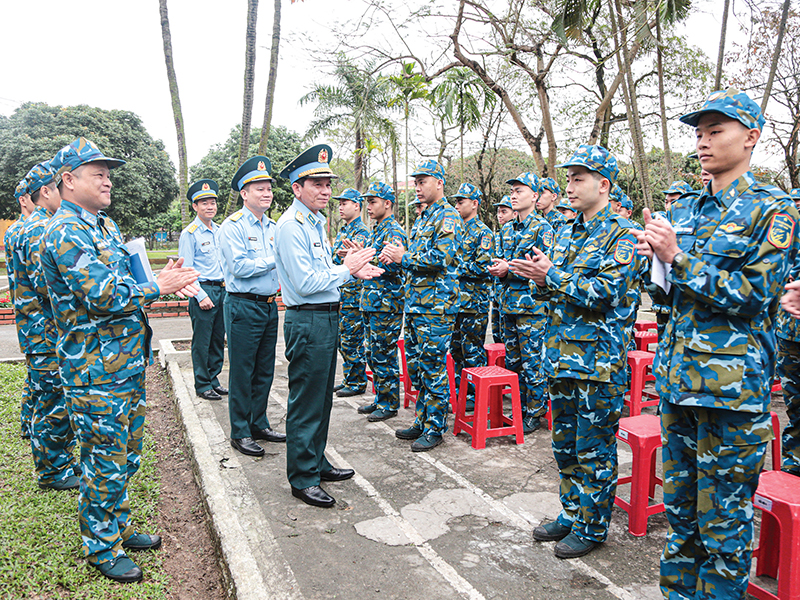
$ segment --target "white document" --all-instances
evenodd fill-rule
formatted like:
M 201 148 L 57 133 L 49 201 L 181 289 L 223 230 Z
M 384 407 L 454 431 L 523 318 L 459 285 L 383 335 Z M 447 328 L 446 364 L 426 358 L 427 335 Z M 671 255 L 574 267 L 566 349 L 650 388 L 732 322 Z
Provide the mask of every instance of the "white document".
M 130 241 L 124 245 L 130 254 L 130 268 L 136 282 L 140 284 L 155 281 L 155 277 L 152 270 L 147 256 L 145 242 L 144 238 L 140 237 Z
M 667 280 L 667 276 L 671 271 L 672 265 L 664 262 L 654 254 L 652 261 L 651 276 L 651 281 L 662 289 L 665 293 L 669 293 L 672 284 Z M 657 215 L 655 218 L 661 219 L 670 226 L 670 228 L 674 230 L 671 223 L 661 215 Z

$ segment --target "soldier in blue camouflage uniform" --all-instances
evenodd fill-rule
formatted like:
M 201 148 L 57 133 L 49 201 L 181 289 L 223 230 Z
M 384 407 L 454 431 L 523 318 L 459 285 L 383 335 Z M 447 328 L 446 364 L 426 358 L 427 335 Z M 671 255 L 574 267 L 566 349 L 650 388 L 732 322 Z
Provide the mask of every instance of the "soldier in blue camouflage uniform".
M 492 276 L 492 283 L 491 299 L 492 307 L 492 335 L 494 343 L 504 343 L 505 339 L 502 330 L 502 296 L 503 288 L 501 278 Z M 499 203 L 495 203 L 496 211 L 496 215 L 498 222 L 498 229 L 494 234 L 494 258 L 502 258 L 501 235 L 502 228 L 506 223 L 515 219 L 516 214 L 512 206 L 510 196 L 504 195 Z
M 25 220 L 15 246 L 14 269 L 15 290 L 14 299 L 17 329 L 26 357 L 33 409 L 31 425 L 31 446 L 39 487 L 46 489 L 64 490 L 78 488 L 77 464 L 72 452 L 75 442 L 58 371 L 58 360 L 55 349 L 58 336 L 51 304 L 39 259 L 44 246 L 44 231 L 49 220 L 62 202 L 48 161 L 37 165 L 27 175 L 30 196 L 37 209 Z
M 505 338 L 506 352 L 505 362 L 506 368 L 518 373 L 522 410 L 524 433 L 532 433 L 540 427 L 540 418 L 546 414 L 548 407 L 546 374 L 541 370 L 540 356 L 547 320 L 547 303 L 533 298 L 530 292 L 528 280 L 508 270 L 508 264 L 512 259 L 524 258 L 536 248 L 548 252 L 553 242 L 553 230 L 549 223 L 535 213 L 534 208 L 538 196 L 539 180 L 535 174 L 528 172 L 506 182 L 512 186 L 511 201 L 518 214 L 517 218 L 504 226 L 501 232 L 501 258 L 495 260 L 489 270 L 492 275 L 503 278 L 503 330 Z
M 577 215 L 576 211 L 572 207 L 568 199 L 562 198 L 557 206 L 558 211 L 561 213 L 565 220 L 565 224 L 571 224 L 575 219 Z
M 633 202 L 616 183 L 612 189 L 609 200 L 612 209 L 615 213 L 619 214 L 625 218 L 631 220 L 633 209 Z
M 549 299 L 549 318 L 543 368 L 550 376 L 549 382 L 553 422 L 552 443 L 561 478 L 560 495 L 562 510 L 557 520 L 535 528 L 533 535 L 538 542 L 559 540 L 554 549 L 558 558 L 573 558 L 587 554 L 607 539 L 617 480 L 616 430 L 627 387 L 626 352 L 628 337 L 626 326 L 632 301 L 630 291 L 637 279 L 639 262 L 634 253 L 635 238 L 630 234 L 631 222 L 610 210 L 608 197 L 618 171 L 616 159 L 602 146 L 582 145 L 562 167 L 568 167 L 567 192 L 572 206 L 579 212 L 575 222 L 561 229 L 549 258 L 537 248 L 531 260 L 512 262 L 511 268 L 532 278 L 531 293 Z
M 126 485 L 139 468 L 145 415 L 145 369 L 151 358 L 150 344 L 151 332 L 143 309 L 145 304 L 156 300 L 159 295 L 181 291 L 192 296 L 198 291 L 191 285 L 198 277 L 195 271 L 170 262 L 161 272 L 157 281 L 138 284 L 130 271 L 129 255 L 116 224 L 101 210 L 111 205 L 109 170 L 125 163 L 107 157 L 90 141 L 80 138 L 59 151 L 50 163 L 57 175 L 62 204 L 47 226 L 41 261 L 58 331 L 56 347 L 62 384 L 75 433 L 80 445 L 81 477 L 78 507 L 84 557 L 105 576 L 124 583 L 142 580 L 142 570 L 126 555 L 125 550 L 145 550 L 159 547 L 162 539 L 135 531 L 130 512 Z
M 536 208 L 552 227 L 554 233 L 557 233 L 562 226 L 566 224 L 566 220 L 557 207 L 559 203 L 559 197 L 561 193 L 560 187 L 554 178 L 545 178 L 540 180 L 540 190 L 538 199 L 536 201 Z
M 402 330 L 404 299 L 403 272 L 399 264 L 392 263 L 385 265 L 382 276 L 363 282 L 360 304 L 367 332 L 367 361 L 372 372 L 376 395 L 373 403 L 358 408 L 359 413 L 368 415 L 367 419 L 372 422 L 386 420 L 397 415 L 400 397 L 398 355 L 397 343 Z M 394 190 L 384 182 L 375 182 L 370 185 L 364 196 L 367 203 L 367 212 L 375 224 L 364 247 L 374 247 L 377 258 L 386 244 L 406 247 L 407 241 L 405 233 L 392 214 L 395 201 Z
M 661 563 L 661 589 L 666 598 L 745 598 L 752 555 L 753 511 L 752 500 L 772 432 L 769 405 L 775 365 L 775 326 L 778 296 L 800 248 L 796 230 L 799 214 L 790 198 L 775 187 L 759 183 L 748 169 L 752 152 L 765 121 L 759 108 L 747 95 L 734 88 L 712 93 L 700 110 L 681 117 L 681 121 L 695 127 L 700 162 L 714 177 L 698 196 L 685 195 L 671 204 L 673 227 L 645 212 L 645 233 L 637 233 L 639 251 L 657 257 L 672 268 L 666 278 L 671 290 L 659 299 L 673 308 L 653 366 L 661 399 L 665 505 L 669 528 Z
M 428 160 L 419 165 L 411 175 L 415 181 L 416 195 L 425 210 L 417 220 L 406 250 L 402 245 L 386 244 L 381 254 L 381 263 L 400 263 L 406 273 L 405 290 L 405 306 L 406 326 L 405 345 L 409 375 L 414 386 L 419 392 L 416 404 L 416 416 L 412 427 L 395 431 L 398 439 L 414 440 L 411 446 L 412 452 L 427 451 L 443 443 L 442 435 L 447 429 L 450 393 L 446 369 L 446 356 L 449 349 L 459 303 L 458 280 L 459 254 L 463 232 L 461 218 L 443 197 L 445 178 L 444 168 L 436 161 Z
M 9 301 L 13 303 L 15 290 L 14 271 L 14 248 L 25 219 L 33 212 L 34 208 L 28 190 L 28 178 L 23 178 L 15 189 L 15 199 L 19 202 L 21 214 L 19 218 L 7 228 L 3 240 L 6 258 L 6 266 L 9 289 Z M 21 435 L 22 439 L 29 439 L 31 435 L 31 421 L 33 413 L 33 403 L 30 391 L 30 382 L 27 374 L 23 387 L 20 417 Z M 18 331 L 18 339 L 21 351 L 23 352 L 24 340 Z
M 461 373 L 464 368 L 482 366 L 486 365 L 486 352 L 484 348 L 489 312 L 489 296 L 492 283 L 488 268 L 492 265 L 494 241 L 492 231 L 477 217 L 482 195 L 481 191 L 470 183 L 462 183 L 454 196 L 455 206 L 464 223 L 464 229 L 460 254 L 460 262 L 458 271 L 459 291 L 459 306 L 451 342 L 451 354 L 454 362 L 456 391 L 460 390 L 460 381 Z
M 341 306 L 339 320 L 339 349 L 343 362 L 343 380 L 335 389 L 338 397 L 349 397 L 363 394 L 366 388 L 366 371 L 365 328 L 364 319 L 359 307 L 362 282 L 357 279 L 340 286 Z M 361 220 L 362 196 L 358 191 L 352 188 L 347 188 L 340 195 L 332 197 L 339 202 L 340 215 L 345 223 L 340 230 L 332 246 L 333 263 L 340 266 L 348 250 L 344 243 L 346 239 L 364 248 L 369 233 Z

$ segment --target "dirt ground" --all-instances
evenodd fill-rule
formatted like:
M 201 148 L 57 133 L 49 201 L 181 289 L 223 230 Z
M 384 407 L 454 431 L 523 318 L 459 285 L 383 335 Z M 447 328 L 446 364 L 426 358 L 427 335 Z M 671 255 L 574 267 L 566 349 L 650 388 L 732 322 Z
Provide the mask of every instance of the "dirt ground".
M 160 502 L 157 516 L 158 532 L 163 538 L 162 554 L 164 567 L 172 582 L 168 597 L 175 600 L 225 600 L 227 596 L 220 567 L 198 487 L 194 478 L 182 428 L 175 412 L 174 399 L 166 374 L 157 363 L 147 369 L 147 404 L 146 427 L 156 444 L 157 468 L 161 482 Z

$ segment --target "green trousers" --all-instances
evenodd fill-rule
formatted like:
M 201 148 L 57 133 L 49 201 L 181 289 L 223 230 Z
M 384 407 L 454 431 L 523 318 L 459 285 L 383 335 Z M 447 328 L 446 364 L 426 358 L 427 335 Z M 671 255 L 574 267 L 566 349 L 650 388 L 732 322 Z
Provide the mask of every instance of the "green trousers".
M 287 447 L 287 475 L 291 486 L 301 489 L 320 484 L 320 473 L 332 469 L 324 454 L 327 441 L 337 360 L 338 330 L 339 313 L 334 311 L 311 311 L 287 309 L 284 322 L 284 334 L 288 367 L 289 391 L 286 421 Z
M 191 348 L 195 390 L 198 395 L 220 385 L 218 376 L 222 369 L 224 361 L 224 349 L 225 331 L 223 311 L 223 305 L 226 294 L 225 289 L 219 286 L 201 285 L 215 306 L 208 310 L 201 309 L 197 300 L 193 297 L 189 301 L 189 312 L 193 330 Z

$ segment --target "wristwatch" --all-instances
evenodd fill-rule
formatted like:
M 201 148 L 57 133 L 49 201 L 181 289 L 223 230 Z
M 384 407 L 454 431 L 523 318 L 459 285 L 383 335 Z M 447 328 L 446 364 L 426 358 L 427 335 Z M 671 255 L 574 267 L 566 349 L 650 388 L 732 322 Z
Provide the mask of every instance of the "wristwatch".
M 673 258 L 672 263 L 671 263 L 673 268 L 675 268 L 678 264 L 685 256 L 686 255 L 682 252 L 678 252 Z

